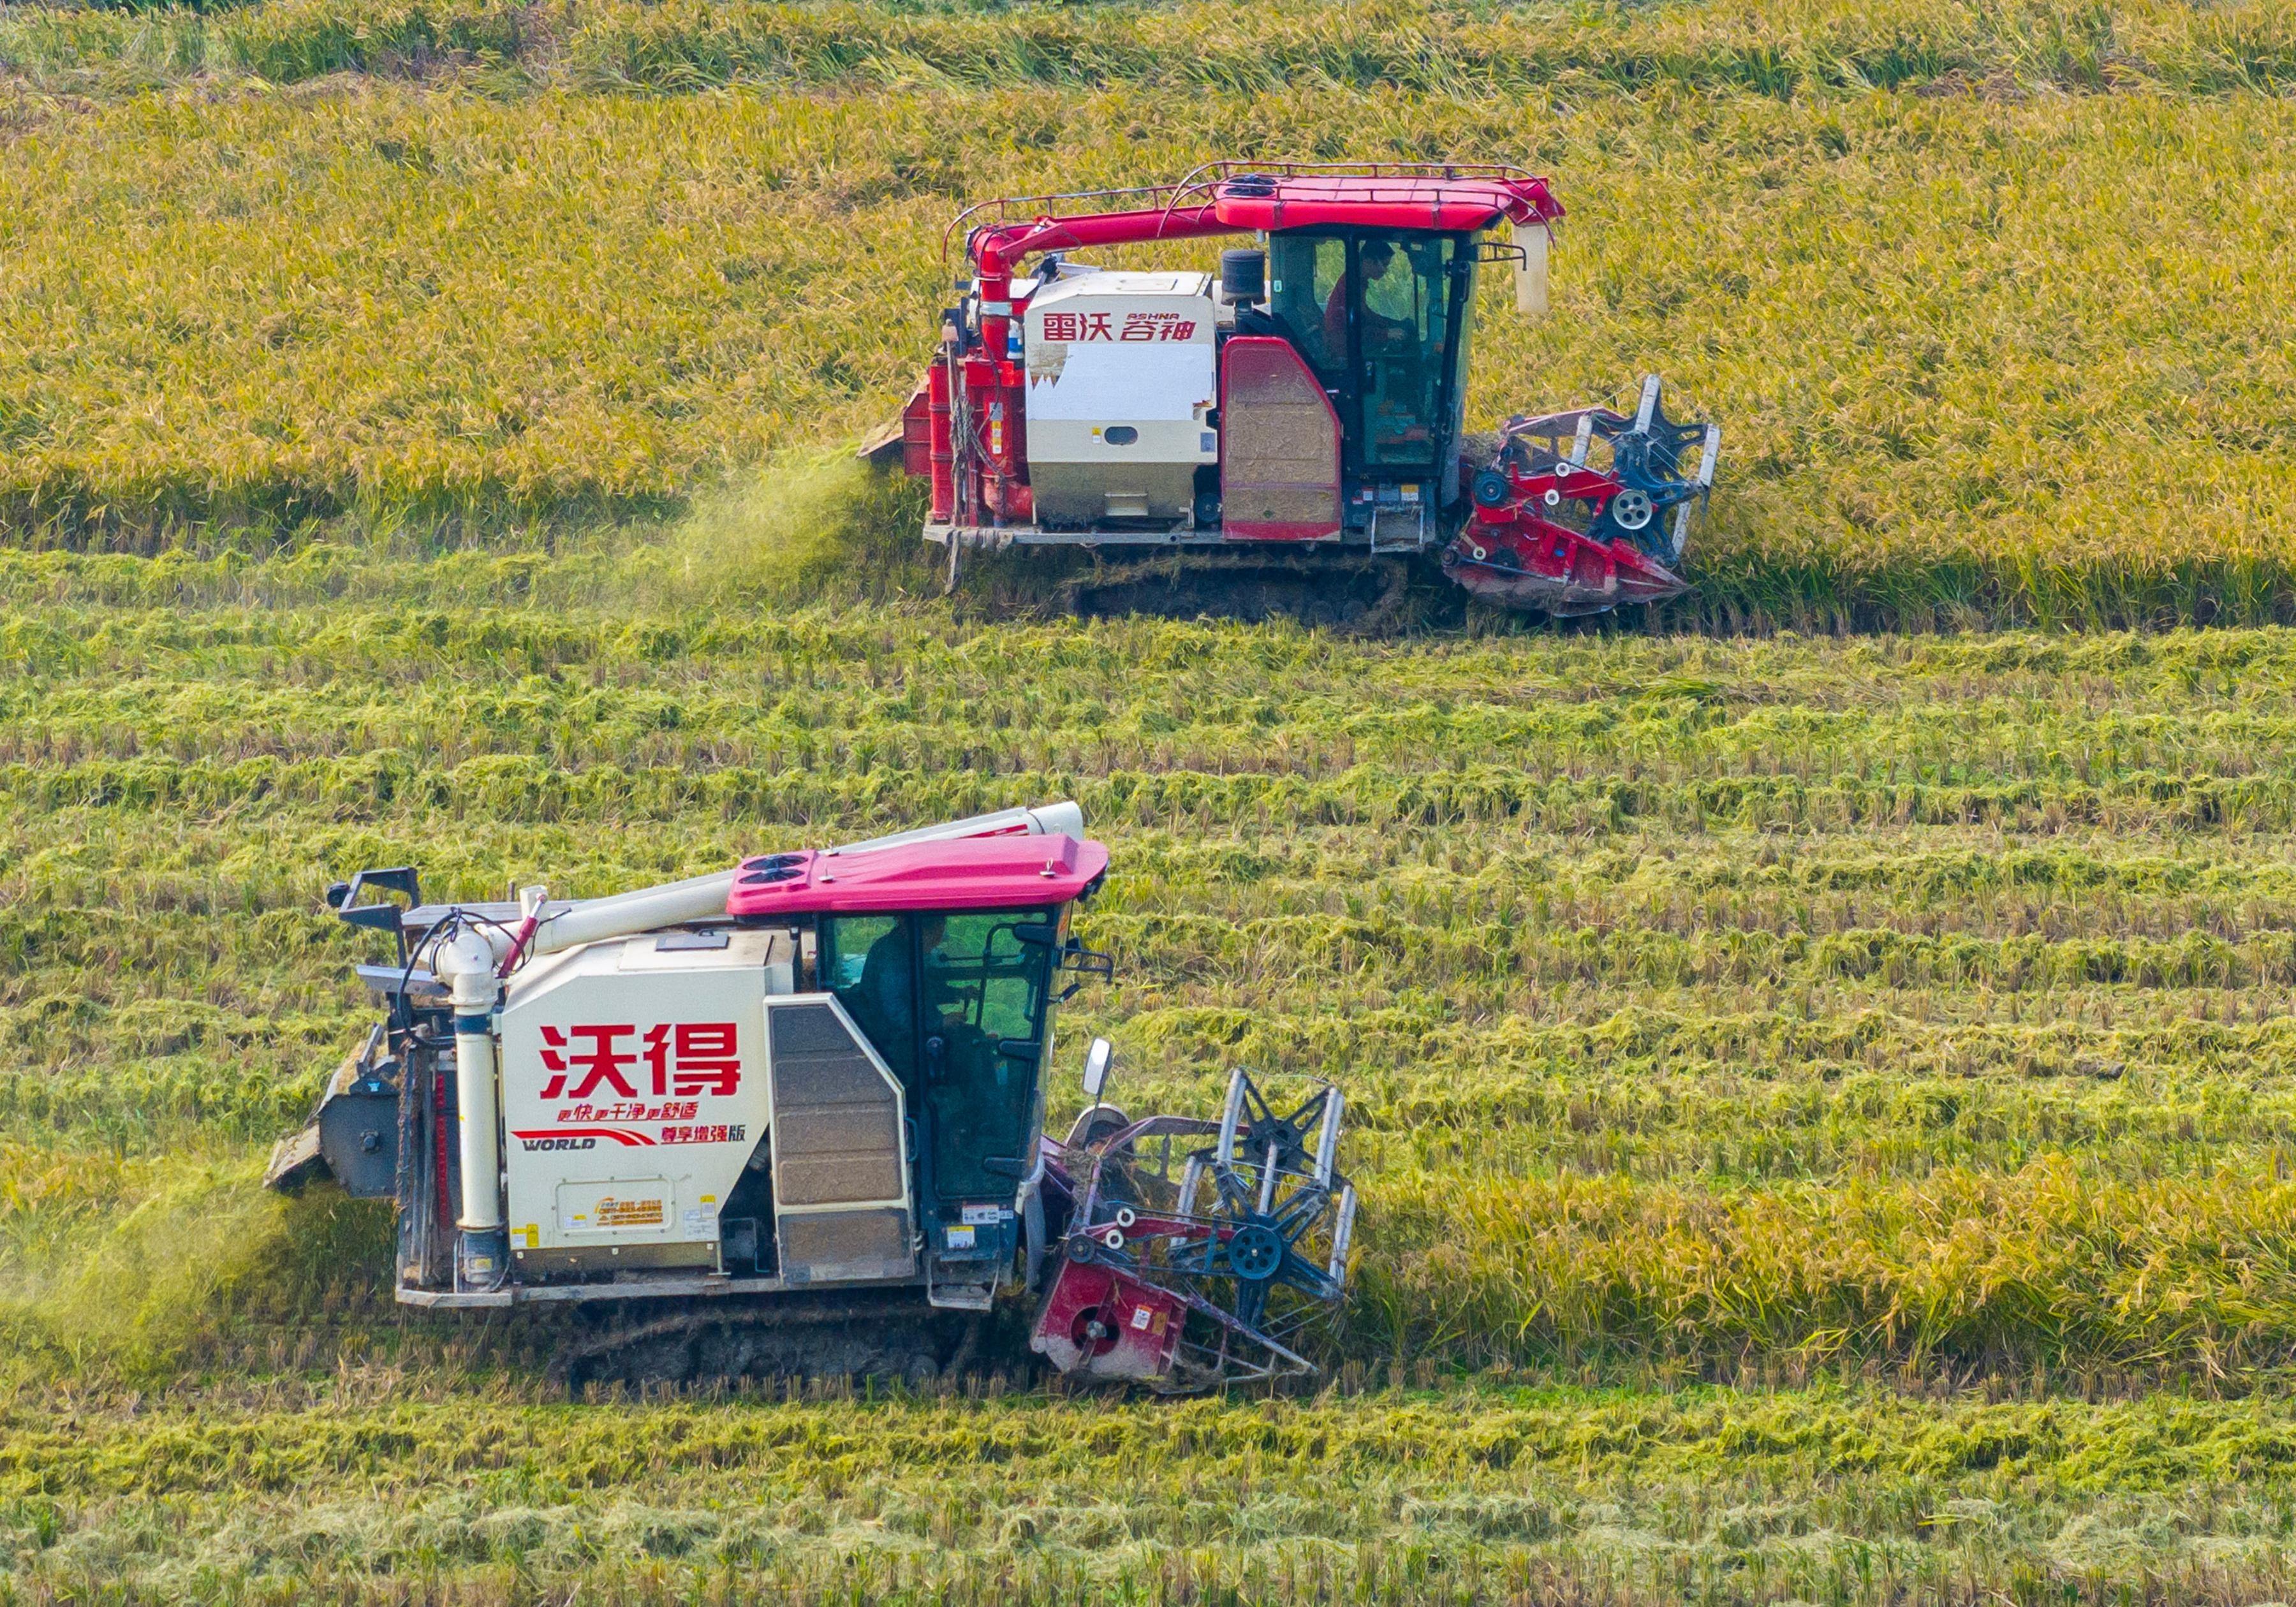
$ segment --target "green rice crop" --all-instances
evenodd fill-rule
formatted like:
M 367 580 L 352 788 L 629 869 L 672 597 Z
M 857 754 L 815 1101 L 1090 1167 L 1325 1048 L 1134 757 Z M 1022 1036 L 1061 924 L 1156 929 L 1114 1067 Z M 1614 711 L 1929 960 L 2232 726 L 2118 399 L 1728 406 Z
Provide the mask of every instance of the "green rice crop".
M 1303 1402 L 1153 1404 L 1009 1398 L 783 1400 L 758 1391 L 626 1406 L 544 1406 L 367 1364 L 317 1384 L 267 1382 L 160 1399 L 21 1398 L 0 1420 L 0 1531 L 20 1599 L 423 1601 L 795 1602 L 1680 1602 L 1974 1603 L 1986 1600 L 2250 1602 L 2286 1588 L 2290 1570 L 2289 1414 L 2266 1404 L 1957 1402 L 1704 1390 L 1641 1397 L 1575 1389 L 1387 1391 Z
M 704 869 L 732 853 L 1065 794 L 1118 846 L 1119 873 L 1086 925 L 1125 973 L 1069 1030 L 1110 1029 L 1140 1099 L 1203 1104 L 1230 1062 L 1345 1080 L 1375 1202 L 1364 1276 L 1336 1356 L 1733 1369 L 1750 1356 L 1822 1370 L 2094 1368 L 2136 1376 L 2237 1376 L 2283 1366 L 2291 1349 L 2292 943 L 2289 639 L 2279 634 L 1743 643 L 1519 636 L 1344 644 L 1301 633 L 1157 623 L 974 627 L 941 614 L 622 613 L 564 604 L 165 610 L 71 602 L 129 560 L 53 553 L 20 560 L 14 682 L 0 699 L 0 793 L 11 805 L 0 1037 L 18 1049 L 0 1103 L 38 1142 L 22 1160 L 168 1145 L 185 1132 L 253 1144 L 290 1124 L 360 1008 L 338 978 L 360 945 L 316 915 L 312 890 L 359 864 L 420 862 L 434 893 L 475 895 L 516 876 L 586 893 Z M 242 573 L 242 585 L 291 586 L 283 559 Z

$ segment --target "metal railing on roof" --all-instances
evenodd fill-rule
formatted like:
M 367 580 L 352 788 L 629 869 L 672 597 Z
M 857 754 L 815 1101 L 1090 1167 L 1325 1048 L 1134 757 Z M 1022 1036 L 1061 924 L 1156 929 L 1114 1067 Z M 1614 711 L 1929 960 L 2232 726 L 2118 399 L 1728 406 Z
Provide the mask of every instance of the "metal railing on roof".
M 980 228 L 1046 221 L 1076 209 L 1073 203 L 1138 201 L 1138 211 L 1159 206 L 1167 215 L 1183 206 L 1209 204 L 1219 199 L 1224 186 L 1248 194 L 1241 186 L 1259 178 L 1273 188 L 1289 179 L 1336 178 L 1370 179 L 1375 185 L 1358 197 L 1368 203 L 1476 201 L 1488 199 L 1488 189 L 1466 186 L 1544 184 L 1544 179 L 1524 168 L 1509 163 L 1350 162 L 1259 161 L 1230 159 L 1202 164 L 1169 184 L 995 198 L 973 204 L 960 211 L 945 228 L 940 249 L 944 263 L 961 228 L 967 242 Z M 1397 181 L 1395 190 L 1382 193 L 1375 184 L 1383 178 Z M 1456 182 L 1460 190 L 1448 193 L 1439 186 Z M 1102 203 L 1095 211 L 1114 211 L 1118 208 Z M 1426 187 L 1431 182 L 1439 186 L 1431 196 Z

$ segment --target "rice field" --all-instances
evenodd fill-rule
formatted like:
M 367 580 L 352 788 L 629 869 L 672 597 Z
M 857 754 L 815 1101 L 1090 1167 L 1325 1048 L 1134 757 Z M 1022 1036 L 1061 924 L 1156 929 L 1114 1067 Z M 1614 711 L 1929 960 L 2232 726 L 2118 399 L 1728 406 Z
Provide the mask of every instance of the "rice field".
M 0 8 L 8 160 L 0 168 L 0 511 L 24 544 L 102 552 L 401 537 L 435 546 L 679 516 L 767 460 L 848 442 L 890 416 L 920 367 L 945 290 L 939 234 L 959 206 L 993 193 L 1142 183 L 1226 155 L 1501 158 L 1550 174 L 1571 210 L 1553 319 L 1529 326 L 1487 294 L 1471 420 L 1628 391 L 1647 369 L 1728 429 L 1726 488 L 1694 556 L 1701 593 L 1669 617 L 1678 626 L 2265 623 L 2291 618 L 2289 416 L 2287 20 L 2275 6 L 1661 6 L 1593 13 L 1482 6 L 934 8 L 615 4 L 518 7 L 274 0 L 210 13 Z
M 2262 1603 L 2296 1590 L 2296 562 L 2291 560 L 2290 16 L 2278 4 L 1421 4 L 266 0 L 184 8 L 0 6 L 0 1603 Z M 414 862 L 433 896 L 491 898 L 513 881 L 586 895 L 721 867 L 730 857 L 1059 796 L 1078 798 L 1117 868 L 1081 929 L 1119 968 L 1062 1016 L 1054 1125 L 1074 1112 L 1082 1043 L 1109 1035 L 1124 1103 L 1210 1111 L 1230 1067 L 1343 1083 L 1365 1206 L 1355 1283 L 1304 1394 L 1164 1402 L 1053 1391 L 1011 1368 L 919 1390 L 836 1379 L 570 1397 L 548 1376 L 559 1318 L 447 1320 L 391 1304 L 386 1216 L 324 1190 L 283 1201 L 255 1178 L 367 1017 L 347 966 L 372 955 L 317 901 L 350 868 Z M 1548 323 L 1484 307 L 1472 418 L 1619 391 L 1652 368 L 1729 430 L 1693 599 L 1622 628 L 1560 631 L 1488 618 L 1371 642 L 1276 626 L 1060 618 L 1022 569 L 987 561 L 952 603 L 914 539 L 917 498 L 842 459 L 912 381 L 945 290 L 940 226 L 985 193 L 1140 182 L 1226 154 L 1506 158 L 1550 174 L 1571 211 Z
M 117 1577 L 131 1600 L 291 1591 L 342 1599 L 679 1598 L 771 1587 L 797 1599 L 1477 1600 L 1962 1600 L 2020 1589 L 2256 1601 L 2284 1578 L 2296 1077 L 2288 760 L 2296 638 L 2282 631 L 1751 639 L 1504 633 L 1348 643 L 1283 627 L 968 620 L 936 605 L 681 610 L 598 593 L 620 559 L 373 563 L 357 586 L 291 559 L 186 562 L 52 553 L 8 559 L 0 911 L 0 1288 L 16 1383 L 0 1442 L 0 1506 L 19 1536 L 10 1588 L 50 1600 Z M 356 865 L 414 860 L 438 894 L 479 896 L 515 875 L 588 893 L 712 867 L 731 854 L 1057 794 L 1080 798 L 1119 866 L 1083 930 L 1119 958 L 1117 984 L 1079 997 L 1062 1040 L 1111 1035 L 1128 1101 L 1208 1110 L 1229 1064 L 1343 1080 L 1369 1202 L 1359 1275 L 1316 1398 L 1181 1405 L 1052 1398 L 991 1380 L 948 1398 L 555 1399 L 548 1322 L 468 1326 L 394 1313 L 381 1215 L 336 1200 L 262 1197 L 252 1172 L 363 1017 L 343 971 L 360 946 L 317 910 L 316 888 Z M 524 572 L 529 600 L 455 606 Z
M 2290 1507 L 2269 1468 L 2287 1451 L 2290 1421 L 2278 1408 L 2020 1405 L 1946 1406 L 1704 1396 L 1650 1399 L 1583 1390 L 1500 1388 L 1334 1401 L 1137 1405 L 1004 1398 L 653 1403 L 614 1411 L 436 1396 L 389 1370 L 350 1369 L 319 1404 L 258 1390 L 184 1408 L 99 1405 L 11 1414 L 12 1458 L 0 1461 L 0 1529 L 33 1563 L 22 1599 L 537 1602 L 567 1596 L 617 1602 L 1521 1602 L 2118 1600 L 2252 1601 L 2286 1587 Z

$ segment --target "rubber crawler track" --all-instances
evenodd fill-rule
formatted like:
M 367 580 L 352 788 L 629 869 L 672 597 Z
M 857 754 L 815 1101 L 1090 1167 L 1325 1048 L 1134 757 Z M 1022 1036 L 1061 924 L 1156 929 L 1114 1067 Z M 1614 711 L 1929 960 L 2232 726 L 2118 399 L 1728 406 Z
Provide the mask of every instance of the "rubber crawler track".
M 737 1303 L 719 1301 L 652 1305 L 641 1312 L 624 1308 L 562 1338 L 554 1349 L 547 1373 L 553 1383 L 574 1391 L 591 1382 L 637 1384 L 742 1377 L 885 1377 L 915 1382 L 965 1373 L 1011 1347 L 978 1315 L 934 1311 L 915 1295 Z M 1026 1364 L 1016 1356 L 1004 1369 Z
M 1058 602 L 1070 612 L 1088 618 L 1134 613 L 1170 618 L 1210 617 L 1255 621 L 1285 616 L 1349 636 L 1376 635 L 1394 625 L 1409 593 L 1412 570 L 1408 558 L 1221 553 L 1191 555 L 1170 553 L 1128 563 L 1096 566 L 1062 582 Z

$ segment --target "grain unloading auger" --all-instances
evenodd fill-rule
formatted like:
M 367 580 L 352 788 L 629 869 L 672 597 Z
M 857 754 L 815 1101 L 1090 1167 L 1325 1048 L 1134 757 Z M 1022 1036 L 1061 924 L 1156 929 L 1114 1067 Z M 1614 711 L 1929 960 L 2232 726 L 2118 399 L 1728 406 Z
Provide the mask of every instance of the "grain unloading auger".
M 486 1310 L 552 1302 L 610 1315 L 561 1350 L 560 1372 L 660 1375 L 749 1372 L 934 1372 L 970 1352 L 978 1316 L 1014 1298 L 1040 1300 L 1034 1348 L 1062 1372 L 1183 1389 L 1307 1368 L 1296 1330 L 1341 1294 L 1354 1197 L 1336 1168 L 1341 1103 L 1328 1088 L 1283 1119 L 1238 1072 L 1219 1120 L 1161 1115 L 1135 1123 L 1099 1101 L 1110 1054 L 1097 1039 L 1086 1063 L 1091 1108 L 1064 1144 L 1042 1134 L 1054 1016 L 1083 979 L 1111 969 L 1069 931 L 1072 911 L 1103 884 L 1110 857 L 1068 803 L 1001 812 L 831 849 L 765 854 L 713 875 L 578 903 L 529 887 L 515 903 L 423 905 L 413 869 L 366 870 L 328 894 L 341 920 L 392 936 L 391 963 L 357 968 L 386 1012 L 330 1081 L 308 1127 L 278 1144 L 266 1181 L 285 1190 L 330 1174 L 352 1195 L 394 1200 L 398 1214 L 397 1298 L 409 1306 Z
M 1465 436 L 1463 414 L 1479 269 L 1486 262 L 1511 266 L 1520 312 L 1545 311 L 1550 242 L 1563 214 L 1545 180 L 1505 165 L 1219 163 L 1163 187 L 998 200 L 961 213 L 943 245 L 961 235 L 972 271 L 942 319 L 940 348 L 905 412 L 901 430 L 869 449 L 931 483 L 926 539 L 947 546 L 952 585 L 965 549 L 1075 545 L 1144 560 L 1081 583 L 1117 598 L 1139 577 L 1192 570 L 1250 586 L 1288 575 L 1341 617 L 1382 610 L 1398 599 L 1409 561 L 1430 558 L 1470 594 L 1504 605 L 1577 616 L 1681 594 L 1683 551 L 1716 471 L 1719 427 L 1669 422 L 1656 375 L 1644 379 L 1632 413 L 1596 406 L 1510 420 L 1495 440 Z M 1220 275 L 1102 269 L 1068 258 L 1074 250 L 1254 234 L 1259 244 L 1223 252 Z

